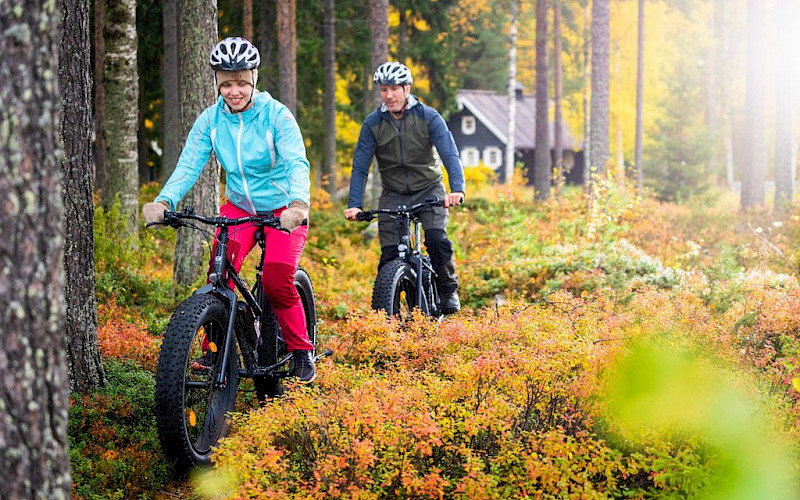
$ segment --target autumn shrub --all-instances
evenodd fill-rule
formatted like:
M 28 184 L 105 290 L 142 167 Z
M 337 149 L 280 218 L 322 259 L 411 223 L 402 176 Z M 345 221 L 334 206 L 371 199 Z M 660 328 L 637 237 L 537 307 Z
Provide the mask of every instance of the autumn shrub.
M 151 371 L 155 370 L 161 343 L 161 339 L 152 335 L 148 332 L 148 325 L 137 316 L 117 304 L 115 296 L 98 305 L 98 344 L 101 355 L 107 358 L 132 361 Z
M 107 359 L 104 363 L 108 386 L 89 394 L 72 396 L 69 413 L 69 450 L 74 485 L 73 496 L 77 499 L 96 500 L 153 498 L 170 479 L 167 462 L 162 456 L 156 434 L 154 414 L 154 381 L 151 373 L 134 364 Z

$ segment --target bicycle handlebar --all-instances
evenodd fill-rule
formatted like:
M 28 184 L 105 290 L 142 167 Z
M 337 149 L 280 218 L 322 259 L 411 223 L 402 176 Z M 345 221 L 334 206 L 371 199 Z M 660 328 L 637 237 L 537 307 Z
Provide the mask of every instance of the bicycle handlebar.
M 164 214 L 164 222 L 147 223 L 146 228 L 155 225 L 168 225 L 175 228 L 187 225 L 183 220 L 195 220 L 205 224 L 221 227 L 225 226 L 229 227 L 249 223 L 256 223 L 268 227 L 288 231 L 280 225 L 280 219 L 273 214 L 249 216 L 239 218 L 213 217 L 209 217 L 193 213 L 193 206 L 186 206 L 182 212 L 176 211 L 166 211 Z
M 430 207 L 443 206 L 444 200 L 437 198 L 432 198 L 423 202 L 409 206 L 402 205 L 394 209 L 378 209 L 366 211 L 362 211 L 356 214 L 356 220 L 361 221 L 372 221 L 378 214 L 399 215 L 403 215 L 407 214 L 412 216 L 424 208 Z

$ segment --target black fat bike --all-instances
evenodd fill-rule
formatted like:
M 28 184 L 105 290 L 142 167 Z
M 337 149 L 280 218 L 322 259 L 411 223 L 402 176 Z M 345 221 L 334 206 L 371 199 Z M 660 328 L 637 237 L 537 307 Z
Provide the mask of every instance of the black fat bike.
M 187 472 L 192 466 L 209 464 L 213 446 L 228 433 L 227 414 L 234 410 L 241 378 L 251 378 L 259 403 L 264 404 L 267 400 L 283 393 L 282 381 L 291 371 L 291 354 L 288 350 L 273 310 L 262 289 L 261 276 L 265 243 L 263 227 L 281 229 L 279 219 L 271 214 L 239 218 L 207 217 L 193 213 L 192 207 L 186 207 L 183 212 L 166 212 L 163 224 L 175 227 L 190 227 L 205 232 L 192 221 L 220 228 L 218 242 L 208 283 L 182 302 L 172 316 L 163 338 L 156 374 L 156 401 L 155 410 L 158 435 L 165 454 L 178 472 Z M 250 289 L 240 277 L 227 257 L 229 228 L 245 224 L 257 225 L 262 228 L 256 237 L 263 254 L 256 269 L 256 283 Z M 316 349 L 317 339 L 315 296 L 311 281 L 306 271 L 299 267 L 295 275 L 295 284 L 304 308 L 309 339 Z M 315 349 L 315 360 L 331 354 L 329 350 L 317 356 Z
M 387 215 L 395 221 L 400 229 L 401 238 L 397 246 L 399 257 L 383 265 L 377 274 L 374 284 L 371 304 L 373 309 L 382 310 L 392 316 L 408 317 L 414 308 L 419 308 L 422 313 L 435 317 L 441 317 L 441 300 L 435 279 L 436 275 L 428 255 L 422 253 L 421 229 L 422 225 L 419 215 L 429 207 L 442 206 L 444 201 L 437 198 L 410 206 L 400 206 L 395 209 L 380 209 L 358 212 L 356 220 L 369 221 L 381 214 Z

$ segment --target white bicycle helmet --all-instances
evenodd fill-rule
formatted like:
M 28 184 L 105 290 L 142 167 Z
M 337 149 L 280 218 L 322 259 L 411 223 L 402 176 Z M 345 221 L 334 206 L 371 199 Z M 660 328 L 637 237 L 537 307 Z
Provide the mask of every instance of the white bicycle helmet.
M 409 68 L 400 62 L 387 62 L 378 67 L 373 76 L 373 85 L 409 85 L 413 83 L 413 79 Z
M 254 70 L 258 68 L 260 64 L 260 57 L 258 49 L 246 39 L 239 37 L 228 37 L 217 43 L 211 51 L 210 56 L 210 64 L 213 70 L 221 71 Z

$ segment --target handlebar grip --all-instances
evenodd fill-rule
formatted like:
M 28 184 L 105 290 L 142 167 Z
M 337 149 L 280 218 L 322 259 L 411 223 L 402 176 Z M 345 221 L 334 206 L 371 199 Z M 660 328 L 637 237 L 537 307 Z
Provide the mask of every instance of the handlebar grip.
M 363 211 L 358 213 L 357 212 L 356 217 L 355 217 L 357 221 L 370 221 L 374 219 L 375 215 L 369 212 Z

